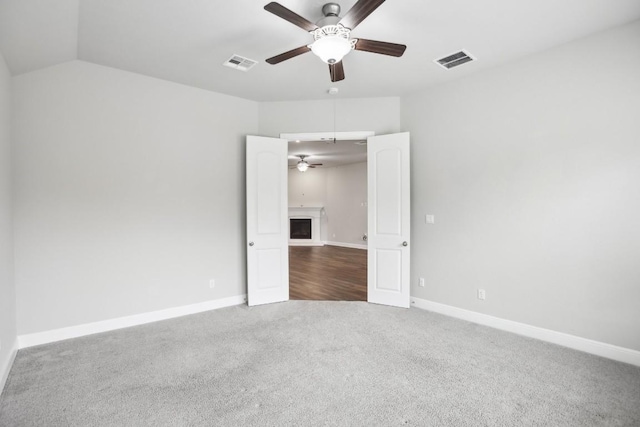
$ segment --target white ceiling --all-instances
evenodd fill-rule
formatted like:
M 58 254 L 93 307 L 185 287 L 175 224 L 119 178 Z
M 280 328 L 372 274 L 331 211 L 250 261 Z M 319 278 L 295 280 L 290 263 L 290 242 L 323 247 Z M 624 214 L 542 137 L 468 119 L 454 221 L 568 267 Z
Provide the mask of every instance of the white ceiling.
M 311 42 L 310 34 L 262 9 L 268 0 L 230 0 L 225 2 L 205 0 L 0 0 L 0 49 L 14 75 L 75 59 L 79 59 L 205 89 L 260 101 L 292 100 L 325 98 L 328 87 L 337 86 L 341 97 L 397 96 L 506 62 L 605 29 L 640 19 L 640 1 L 636 0 L 427 0 L 388 0 L 353 31 L 353 36 L 405 44 L 409 47 L 402 59 L 356 51 L 344 58 L 346 81 L 331 84 L 327 67 L 310 52 L 277 65 L 266 64 L 264 59 Z M 280 0 L 281 4 L 312 21 L 319 20 L 324 0 Z M 433 60 L 461 49 L 468 51 L 479 60 L 448 71 L 434 65 Z M 250 72 L 243 72 L 221 66 L 234 53 L 260 61 Z M 344 13 L 354 4 L 355 0 L 340 1 Z

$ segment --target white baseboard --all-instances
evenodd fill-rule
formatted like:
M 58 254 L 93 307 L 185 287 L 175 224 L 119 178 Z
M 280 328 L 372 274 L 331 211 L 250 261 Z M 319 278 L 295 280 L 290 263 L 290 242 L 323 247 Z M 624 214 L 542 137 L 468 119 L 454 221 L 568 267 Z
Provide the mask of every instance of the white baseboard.
M 246 301 L 246 294 L 232 297 L 161 310 L 102 321 L 35 333 L 22 335 L 18 335 L 18 348 L 24 348 L 93 334 L 103 332 L 179 317 L 231 306 L 242 304 Z
M 9 354 L 9 357 L 5 363 L 0 369 L 0 395 L 3 390 L 7 380 L 14 361 L 17 354 L 18 343 L 16 339 L 13 344 L 12 348 Z
M 614 360 L 640 366 L 640 351 L 630 349 L 609 344 L 555 331 L 508 320 L 427 300 L 411 297 L 411 305 L 418 308 L 457 318 L 498 329 L 537 339 Z
M 364 249 L 364 250 L 368 249 L 367 245 L 365 244 L 359 244 L 347 243 L 339 242 L 325 241 L 324 244 L 326 245 L 342 247 L 358 249 Z
M 303 242 L 299 242 L 289 241 L 289 246 L 324 246 L 324 243 L 322 242 L 311 242 L 307 243 Z

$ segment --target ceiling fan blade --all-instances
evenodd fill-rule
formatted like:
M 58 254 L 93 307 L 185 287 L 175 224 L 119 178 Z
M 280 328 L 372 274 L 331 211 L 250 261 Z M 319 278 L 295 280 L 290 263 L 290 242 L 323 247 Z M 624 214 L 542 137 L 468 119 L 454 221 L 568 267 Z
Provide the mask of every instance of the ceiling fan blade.
M 321 166 L 324 164 L 320 163 L 313 163 L 315 164 L 311 164 L 309 165 L 314 167 L 317 166 Z
M 297 26 L 307 31 L 312 31 L 318 28 L 318 26 L 276 2 L 272 2 L 263 7 L 264 9 Z
M 266 60 L 267 63 L 274 65 L 284 61 L 305 53 L 311 50 L 308 46 L 302 46 L 283 53 L 267 59 Z
M 352 30 L 358 25 L 382 4 L 386 0 L 359 0 L 345 15 L 340 21 L 339 23 L 343 25 L 343 26 Z
M 406 45 L 363 39 L 358 39 L 355 45 L 355 50 L 365 51 L 375 53 L 398 57 L 402 56 L 406 49 Z
M 330 75 L 331 77 L 331 81 L 334 82 L 340 81 L 345 79 L 345 77 L 343 65 L 342 61 L 341 61 L 334 64 L 329 64 Z

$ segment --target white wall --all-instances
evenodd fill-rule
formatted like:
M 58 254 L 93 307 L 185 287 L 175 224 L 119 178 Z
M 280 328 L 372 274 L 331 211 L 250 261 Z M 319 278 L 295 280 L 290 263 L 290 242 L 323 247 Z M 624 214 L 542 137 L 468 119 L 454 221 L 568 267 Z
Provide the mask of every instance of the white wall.
M 280 133 L 336 131 L 373 131 L 377 134 L 395 133 L 400 131 L 400 99 L 395 96 L 385 98 L 371 98 L 349 99 L 332 98 L 324 100 L 273 102 L 262 102 L 259 106 L 259 130 L 261 135 L 278 137 Z
M 361 245 L 366 245 L 366 241 L 361 238 L 367 231 L 367 162 L 327 168 L 327 200 L 326 205 L 327 241 L 334 242 Z
M 640 21 L 630 25 L 567 44 L 526 59 L 403 98 L 402 103 L 403 128 L 412 132 L 412 295 L 429 300 L 637 350 L 640 342 Z M 486 288 L 487 299 L 483 303 L 476 298 L 476 288 Z M 433 226 L 424 224 L 425 213 L 436 214 Z M 419 276 L 426 278 L 426 288 L 416 286 Z
M 11 360 L 17 345 L 16 340 L 16 300 L 13 270 L 13 236 L 12 213 L 12 172 L 10 135 L 11 77 L 3 56 L 0 53 L 0 393 L 1 393 Z
M 311 168 L 304 172 L 294 169 L 289 170 L 288 179 L 288 205 L 291 207 L 314 207 L 325 206 L 327 197 L 326 168 Z
M 258 131 L 258 103 L 78 61 L 74 61 L 14 78 L 15 170 L 15 242 L 18 333 L 26 334 L 239 295 L 246 293 L 245 266 L 244 135 Z M 216 278 L 216 288 L 209 289 L 209 278 Z

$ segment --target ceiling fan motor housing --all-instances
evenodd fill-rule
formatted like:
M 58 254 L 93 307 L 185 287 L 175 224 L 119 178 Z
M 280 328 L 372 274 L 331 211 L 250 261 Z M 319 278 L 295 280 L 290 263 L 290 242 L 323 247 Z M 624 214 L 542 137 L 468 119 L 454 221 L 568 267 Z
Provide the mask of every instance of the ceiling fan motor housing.
M 322 8 L 322 12 L 325 17 L 330 16 L 339 16 L 341 9 L 339 4 L 335 3 L 326 3 Z
M 339 16 L 341 8 L 337 3 L 326 3 L 322 8 L 322 13 L 325 16 L 315 23 L 319 27 L 330 25 L 336 25 L 341 19 Z

